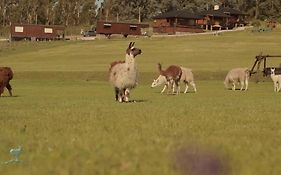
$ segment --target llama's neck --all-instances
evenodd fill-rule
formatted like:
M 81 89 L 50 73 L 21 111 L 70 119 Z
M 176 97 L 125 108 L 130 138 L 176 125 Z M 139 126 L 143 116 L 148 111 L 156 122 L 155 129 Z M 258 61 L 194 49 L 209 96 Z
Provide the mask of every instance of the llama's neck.
M 273 72 L 275 71 L 271 72 L 271 76 L 270 74 L 271 78 L 275 77 L 275 72 Z
M 135 64 L 135 60 L 133 56 L 134 55 L 130 55 L 126 54 L 125 61 L 125 63 L 129 66 L 134 66 Z

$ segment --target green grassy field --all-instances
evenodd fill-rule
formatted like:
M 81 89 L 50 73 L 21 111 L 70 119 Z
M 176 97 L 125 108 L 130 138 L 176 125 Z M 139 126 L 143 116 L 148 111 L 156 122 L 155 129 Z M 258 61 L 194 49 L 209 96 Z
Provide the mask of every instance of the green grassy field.
M 10 175 L 19 174 L 23 175 L 38 174 L 101 174 L 168 175 L 179 174 L 182 170 L 175 164 L 175 152 L 183 146 L 189 152 L 205 155 L 211 154 L 219 159 L 223 175 L 249 175 L 260 174 L 281 175 L 281 143 L 280 94 L 273 92 L 273 85 L 267 77 L 264 82 L 257 83 L 251 81 L 247 92 L 225 90 L 222 82 L 227 71 L 234 67 L 251 67 L 255 56 L 261 52 L 268 54 L 281 54 L 281 30 L 268 33 L 254 33 L 244 31 L 233 33 L 225 33 L 220 36 L 195 36 L 171 38 L 136 38 L 70 42 L 14 43 L 10 44 L 0 43 L 0 66 L 11 66 L 16 74 L 11 83 L 13 87 L 15 97 L 8 97 L 7 90 L 0 99 L 0 174 Z M 138 87 L 132 91 L 131 98 L 138 102 L 121 104 L 114 101 L 113 89 L 107 81 L 109 63 L 115 60 L 122 60 L 129 41 L 136 41 L 136 47 L 143 49 L 143 54 L 137 57 L 140 78 Z M 158 75 L 156 65 L 159 61 L 165 66 L 175 64 L 192 68 L 196 78 L 198 93 L 181 94 L 177 96 L 160 94 L 161 88 L 150 89 L 150 83 Z M 23 150 L 19 164 L 1 164 L 11 159 L 9 150 L 22 144 Z M 280 61 L 276 60 L 269 61 L 269 65 L 279 66 Z

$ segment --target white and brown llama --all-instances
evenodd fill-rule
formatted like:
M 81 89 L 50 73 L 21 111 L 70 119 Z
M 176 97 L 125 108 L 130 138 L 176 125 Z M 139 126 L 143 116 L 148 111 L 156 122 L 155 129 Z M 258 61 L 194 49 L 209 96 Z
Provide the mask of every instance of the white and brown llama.
M 197 92 L 196 86 L 194 80 L 194 76 L 191 69 L 183 67 L 180 67 L 182 71 L 182 75 L 180 79 L 180 81 L 184 83 L 185 85 L 185 89 L 184 93 L 187 93 L 189 86 L 188 87 L 189 83 L 193 88 L 194 92 Z M 152 88 L 159 86 L 163 84 L 164 84 L 164 86 L 161 92 L 162 93 L 166 90 L 169 85 L 169 82 L 167 82 L 166 77 L 162 75 L 159 75 L 158 78 L 153 81 L 151 85 Z M 174 88 L 175 86 L 173 84 L 173 91 L 174 93 Z
M 161 75 L 165 77 L 167 81 L 167 87 L 170 83 L 170 85 L 173 85 L 178 88 L 177 89 L 176 94 L 179 94 L 180 92 L 180 88 L 179 84 L 182 74 L 182 69 L 178 66 L 173 65 L 169 66 L 166 70 L 162 70 L 162 67 L 160 63 L 158 63 L 158 67 L 160 75 Z
M 126 51 L 125 61 L 116 61 L 112 63 L 111 63 L 109 71 L 109 80 L 114 87 L 115 91 L 115 100 L 121 102 L 128 102 L 129 100 L 129 90 L 130 90 L 136 87 L 137 83 L 137 66 L 135 61 L 135 57 L 143 52 L 139 49 L 134 47 L 134 42 L 130 42 L 130 43 Z
M 275 92 L 279 92 L 281 88 L 281 75 L 276 75 L 275 72 L 275 68 L 271 68 L 271 78 L 274 84 L 274 90 Z

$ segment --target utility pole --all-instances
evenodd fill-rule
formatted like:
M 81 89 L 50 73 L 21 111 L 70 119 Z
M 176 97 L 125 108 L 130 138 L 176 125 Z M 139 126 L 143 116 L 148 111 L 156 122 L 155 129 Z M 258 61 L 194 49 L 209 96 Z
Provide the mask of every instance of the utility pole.
M 3 3 L 3 26 L 5 26 L 5 25 L 6 20 L 5 22 L 6 15 L 6 8 L 4 0 Z
M 255 13 L 255 19 L 257 19 L 259 15 L 259 8 L 260 0 L 256 0 L 256 4 Z
M 109 11 L 110 10 L 106 9 L 106 17 L 105 21 L 109 20 L 108 19 Z
M 138 8 L 139 12 L 139 23 L 141 23 L 141 7 Z

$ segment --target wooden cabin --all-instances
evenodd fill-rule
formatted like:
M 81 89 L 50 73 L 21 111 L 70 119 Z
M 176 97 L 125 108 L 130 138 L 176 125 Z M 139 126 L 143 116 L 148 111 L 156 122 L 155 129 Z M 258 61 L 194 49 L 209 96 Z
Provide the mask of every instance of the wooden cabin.
M 202 16 L 192 13 L 191 13 L 187 10 L 173 10 L 175 11 L 166 12 L 154 17 L 153 30 L 153 32 L 158 33 L 162 33 L 175 34 L 178 32 L 187 32 L 198 33 L 203 32 L 203 29 L 197 24 L 197 20 L 202 19 Z
M 143 34 L 142 31 L 143 28 L 147 28 L 150 26 L 147 24 L 142 24 L 130 23 L 114 22 L 98 21 L 97 24 L 96 29 L 96 33 L 98 34 L 102 34 L 108 36 L 108 37 L 113 34 L 120 34 L 126 37 L 129 35 L 141 35 Z
M 214 9 L 201 12 L 201 15 L 205 17 L 204 18 L 200 20 L 198 20 L 198 24 L 202 25 L 205 29 L 209 30 L 218 29 L 218 30 L 225 29 L 231 29 L 235 27 L 247 25 L 246 18 L 247 14 L 244 13 L 238 10 L 227 7 L 224 7 L 220 8 L 219 6 L 215 6 Z
M 21 40 L 32 40 L 36 41 L 41 40 L 57 40 L 64 39 L 64 31 L 65 27 L 61 26 L 53 25 L 46 25 L 26 24 L 12 24 L 10 27 L 10 32 L 11 36 L 10 36 L 12 41 Z
M 220 10 L 225 14 L 229 15 L 230 16 L 228 22 L 228 27 L 233 28 L 233 27 L 244 26 L 248 24 L 247 20 L 247 16 L 250 16 L 247 14 L 242 12 L 242 11 L 235 9 L 234 9 L 227 7 L 223 7 L 218 10 Z

